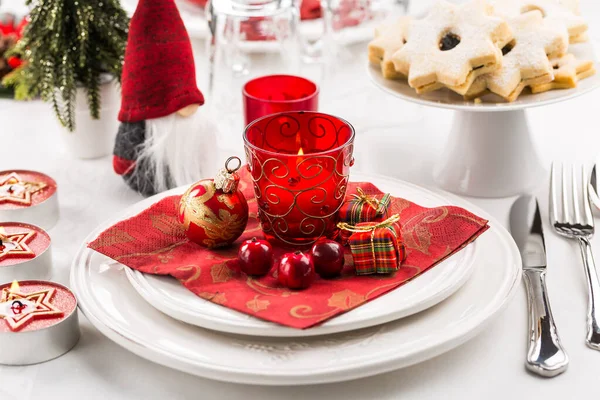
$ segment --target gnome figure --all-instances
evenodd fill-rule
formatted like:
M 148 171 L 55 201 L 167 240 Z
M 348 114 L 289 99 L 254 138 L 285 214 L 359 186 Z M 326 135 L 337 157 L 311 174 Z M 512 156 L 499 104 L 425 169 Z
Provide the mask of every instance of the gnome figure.
M 115 144 L 113 166 L 116 173 L 123 176 L 126 183 L 135 190 L 145 195 L 151 195 L 178 186 L 191 183 L 204 177 L 203 173 L 214 170 L 216 132 L 213 125 L 198 107 L 204 104 L 204 98 L 197 86 L 193 54 L 189 37 L 173 0 L 140 0 L 131 20 L 122 78 L 122 101 L 119 116 L 120 125 Z

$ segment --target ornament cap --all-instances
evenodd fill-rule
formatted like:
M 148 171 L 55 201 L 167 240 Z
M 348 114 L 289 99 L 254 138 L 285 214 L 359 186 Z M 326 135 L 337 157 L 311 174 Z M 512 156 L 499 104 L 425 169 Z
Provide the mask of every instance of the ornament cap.
M 214 184 L 216 188 L 221 190 L 225 193 L 231 193 L 236 191 L 239 183 L 239 176 L 237 172 L 240 168 L 242 164 L 241 159 L 236 156 L 232 156 L 227 159 L 225 163 L 225 167 L 219 170 L 214 180 Z M 229 165 L 233 161 L 237 161 L 237 166 L 234 168 Z

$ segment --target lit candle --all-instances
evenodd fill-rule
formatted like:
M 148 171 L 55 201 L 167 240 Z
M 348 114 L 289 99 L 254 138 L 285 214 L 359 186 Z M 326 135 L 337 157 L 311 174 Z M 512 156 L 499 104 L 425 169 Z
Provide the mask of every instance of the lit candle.
M 52 267 L 51 242 L 50 236 L 43 229 L 29 224 L 14 222 L 0 222 L 0 283 L 9 282 L 13 280 L 42 279 L 50 278 Z
M 80 334 L 76 309 L 77 301 L 73 293 L 66 287 L 52 282 L 31 280 L 26 281 L 7 283 L 0 286 L 0 350 L 0 364 L 17 365 L 27 365 L 46 361 L 58 357 L 71 349 L 79 339 Z
M 6 171 L 0 171 L 0 221 L 19 221 L 33 224 L 48 229 L 52 228 L 58 219 L 59 213 L 56 182 L 48 176 L 39 172 L 23 170 L 8 170 Z
M 333 238 L 337 233 L 337 213 L 343 202 L 349 177 L 349 170 L 353 162 L 352 154 L 353 150 L 354 130 L 349 123 L 339 118 L 325 114 L 312 112 L 287 112 L 269 116 L 256 120 L 247 127 L 245 133 L 245 142 L 248 164 L 252 177 L 259 210 L 259 217 L 263 231 L 267 239 L 290 245 L 309 245 L 321 237 Z

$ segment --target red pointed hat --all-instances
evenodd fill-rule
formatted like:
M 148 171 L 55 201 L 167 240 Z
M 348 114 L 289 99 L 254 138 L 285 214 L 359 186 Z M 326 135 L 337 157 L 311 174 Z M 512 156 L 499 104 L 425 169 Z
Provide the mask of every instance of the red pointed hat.
M 128 39 L 122 76 L 122 100 L 119 120 L 123 122 L 134 122 L 167 116 L 191 104 L 204 104 L 204 98 L 197 86 L 194 60 L 190 40 L 174 0 L 140 0 L 130 23 Z

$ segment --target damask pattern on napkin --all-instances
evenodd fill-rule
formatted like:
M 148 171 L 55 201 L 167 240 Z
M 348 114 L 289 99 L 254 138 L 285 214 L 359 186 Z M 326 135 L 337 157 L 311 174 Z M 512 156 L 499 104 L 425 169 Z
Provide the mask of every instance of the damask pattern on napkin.
M 177 212 L 180 196 L 167 197 L 135 216 L 115 224 L 87 246 L 127 266 L 145 273 L 174 276 L 188 289 L 203 299 L 265 320 L 300 329 L 308 328 L 359 306 L 406 283 L 468 245 L 488 228 L 487 221 L 461 208 L 452 206 L 425 208 L 401 198 L 392 198 L 391 214 L 400 213 L 403 235 L 408 255 L 406 261 L 395 274 L 355 276 L 351 253 L 347 250 L 345 267 L 340 277 L 326 280 L 318 278 L 307 290 L 296 291 L 281 287 L 276 280 L 276 267 L 267 276 L 259 278 L 249 277 L 239 270 L 237 259 L 238 244 L 250 238 L 262 236 L 257 215 L 257 206 L 245 167 L 241 175 L 240 187 L 249 202 L 250 218 L 245 232 L 232 247 L 225 249 L 209 250 L 188 241 L 177 219 Z M 349 183 L 348 194 L 355 193 L 358 186 L 369 194 L 382 194 L 375 186 L 369 183 Z M 286 251 L 276 248 L 275 257 L 279 257 Z

